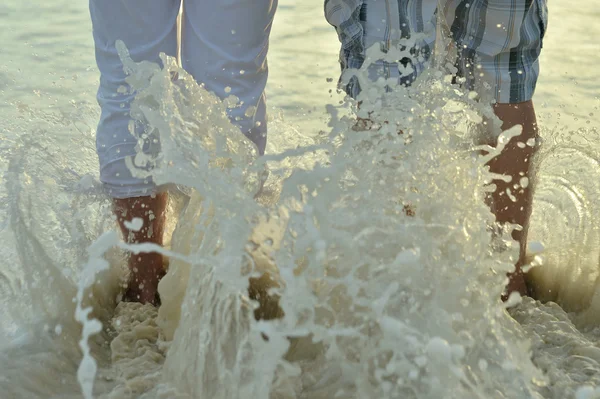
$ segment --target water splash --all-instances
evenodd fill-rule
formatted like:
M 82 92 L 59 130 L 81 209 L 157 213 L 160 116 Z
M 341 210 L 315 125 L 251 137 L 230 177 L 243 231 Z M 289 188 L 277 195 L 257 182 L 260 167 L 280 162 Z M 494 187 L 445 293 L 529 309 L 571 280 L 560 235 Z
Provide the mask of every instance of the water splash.
M 178 184 L 191 188 L 191 198 L 173 235 L 171 255 L 179 254 L 159 288 L 164 305 L 159 311 L 159 325 L 171 340 L 163 372 L 164 384 L 156 388 L 196 397 L 391 397 L 485 397 L 500 389 L 514 396 L 534 396 L 543 379 L 528 357 L 526 344 L 508 346 L 507 342 L 519 342 L 519 330 L 497 302 L 516 251 L 510 240 L 496 237 L 504 251 L 493 250 L 491 228 L 493 217 L 483 201 L 487 184 L 493 179 L 482 167 L 489 157 L 477 155 L 473 127 L 484 119 L 475 101 L 437 73 L 425 73 L 410 87 L 383 94 L 384 84 L 375 85 L 368 98 L 377 100 L 361 104 L 379 128 L 357 133 L 349 117 L 334 121 L 331 133 L 313 146 L 259 159 L 246 141 L 228 122 L 223 103 L 199 87 L 173 60 L 163 58 L 164 70 L 126 61 L 137 95 L 131 114 L 146 121 L 160 135 L 162 150 L 152 176 L 158 184 Z M 328 156 L 309 170 L 295 170 L 283 182 L 276 206 L 262 207 L 255 201 L 252 182 L 264 163 L 288 157 L 308 157 L 317 149 Z M 280 312 L 275 319 L 255 321 L 252 310 L 258 305 L 247 297 L 248 277 L 259 277 L 269 272 L 267 295 L 278 300 Z M 293 345 L 312 348 L 313 357 L 298 359 Z M 472 122 L 457 128 L 454 124 L 458 115 Z M 144 85 L 136 87 L 137 76 L 144 76 Z M 179 77 L 172 83 L 173 71 Z
M 549 397 L 564 398 L 575 393 L 580 383 L 596 384 L 596 355 L 593 331 L 578 332 L 562 310 L 525 300 L 513 313 L 520 325 L 509 316 L 498 300 L 517 249 L 507 233 L 492 231 L 493 216 L 483 201 L 491 177 L 475 144 L 480 123 L 491 118 L 491 110 L 478 105 L 472 95 L 460 91 L 438 70 L 424 74 L 410 87 L 383 94 L 384 81 L 376 82 L 366 93 L 359 111 L 373 118 L 373 129 L 359 132 L 350 114 L 356 110 L 353 102 L 332 108 L 331 131 L 312 140 L 285 129 L 277 139 L 289 147 L 258 159 L 252 145 L 229 123 L 225 111 L 236 99 L 222 102 L 201 87 L 172 60 L 164 58 L 165 67 L 127 62 L 137 94 L 131 115 L 149 124 L 161 141 L 162 152 L 133 162 L 153 162 L 155 181 L 186 191 L 188 198 L 173 197 L 172 220 L 178 224 L 166 249 L 115 242 L 109 203 L 87 171 L 96 169 L 90 128 L 81 145 L 87 155 L 74 162 L 53 152 L 52 133 L 37 131 L 36 142 L 24 141 L 11 155 L 6 200 L 21 259 L 23 290 L 16 296 L 13 319 L 24 329 L 5 333 L 11 337 L 2 352 L 0 389 L 5 397 L 81 397 L 81 387 L 88 396 L 108 398 L 202 397 L 313 398 L 348 397 Z M 160 310 L 115 302 L 123 280 L 123 251 L 160 250 L 171 259 L 169 271 L 159 288 L 164 303 Z M 584 231 L 591 215 L 588 192 L 569 196 L 584 204 L 574 220 Z M 72 114 L 73 123 L 50 117 L 47 125 L 73 129 L 89 122 Z M 267 186 L 255 201 L 265 164 L 271 169 Z M 558 330 L 565 332 L 573 349 L 555 356 L 564 343 Z M 538 198 L 557 201 L 540 181 Z M 570 181 L 558 193 L 583 192 Z M 537 214 L 539 226 L 553 227 Z M 77 381 L 77 367 L 88 372 Z M 581 388 L 578 395 L 591 395 L 589 388 Z M 88 328 L 103 324 L 98 335 Z M 96 114 L 82 112 L 92 122 Z M 80 313 L 91 306 L 93 314 Z

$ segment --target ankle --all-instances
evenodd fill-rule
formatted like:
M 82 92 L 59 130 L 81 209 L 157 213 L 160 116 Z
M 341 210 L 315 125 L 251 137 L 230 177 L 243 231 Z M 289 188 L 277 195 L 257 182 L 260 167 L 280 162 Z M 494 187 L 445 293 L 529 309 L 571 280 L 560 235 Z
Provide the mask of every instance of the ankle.
M 158 288 L 158 284 L 165 274 L 163 263 L 162 255 L 158 253 L 151 253 L 147 254 L 142 254 L 132 255 L 129 261 L 130 276 L 126 296 L 128 300 L 145 303 L 146 302 L 153 302 Z

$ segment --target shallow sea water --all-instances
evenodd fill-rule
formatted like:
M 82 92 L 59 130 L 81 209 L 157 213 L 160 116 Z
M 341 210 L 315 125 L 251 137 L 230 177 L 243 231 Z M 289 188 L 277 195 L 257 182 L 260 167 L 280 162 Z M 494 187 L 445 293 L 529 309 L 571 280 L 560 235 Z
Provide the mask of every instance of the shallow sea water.
M 599 227 L 595 217 L 600 208 L 598 125 L 599 85 L 594 73 L 600 47 L 595 41 L 600 15 L 591 0 L 579 3 L 577 8 L 550 3 L 550 25 L 542 58 L 542 73 L 535 99 L 545 144 L 538 160 L 539 171 L 530 240 L 544 242 L 543 265 L 531 271 L 543 303 L 527 299 L 507 312 L 498 299 L 513 250 L 509 241 L 492 237 L 487 227 L 491 215 L 481 200 L 486 176 L 481 159 L 467 151 L 473 124 L 487 111 L 454 92 L 438 75 L 424 76 L 419 86 L 389 97 L 377 110 L 380 120 L 394 120 L 412 137 L 409 144 L 387 127 L 378 133 L 353 133 L 350 112 L 335 89 L 337 40 L 321 16 L 321 2 L 282 1 L 272 36 L 268 93 L 272 119 L 267 162 L 273 174 L 257 203 L 253 198 L 261 162 L 220 113 L 209 116 L 201 110 L 222 110 L 224 105 L 192 84 L 164 85 L 166 71 L 156 71 L 150 86 L 140 88 L 138 106 L 153 98 L 165 107 L 139 111 L 160 130 L 172 168 L 161 168 L 159 178 L 186 191 L 173 196 L 169 273 L 161 284 L 162 308 L 116 302 L 124 274 L 123 249 L 108 213 L 108 202 L 98 189 L 93 136 L 98 113 L 94 98 L 97 80 L 86 4 L 52 0 L 42 4 L 9 0 L 0 5 L 2 57 L 0 61 L 0 169 L 3 173 L 0 191 L 0 338 L 0 398 L 81 398 L 84 391 L 102 398 L 329 398 L 333 397 L 474 398 L 595 398 L 600 371 Z M 249 277 L 272 276 L 260 281 L 261 305 L 268 314 L 284 317 L 258 322 L 251 316 L 256 303 L 246 296 Z M 228 158 L 229 168 L 198 168 Z M 85 307 L 91 305 L 98 324 L 88 321 Z M 189 99 L 200 100 L 198 108 L 187 107 Z M 224 134 L 231 138 L 225 143 L 216 139 Z M 457 129 L 457 119 L 470 121 Z M 172 119 L 194 123 L 169 124 Z

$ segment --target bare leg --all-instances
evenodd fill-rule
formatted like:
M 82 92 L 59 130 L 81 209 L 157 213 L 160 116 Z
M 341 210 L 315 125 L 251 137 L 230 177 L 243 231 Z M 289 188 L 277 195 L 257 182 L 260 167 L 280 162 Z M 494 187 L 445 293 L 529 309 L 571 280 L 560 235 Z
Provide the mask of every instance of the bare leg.
M 114 211 L 124 238 L 129 243 L 138 243 L 149 242 L 162 245 L 166 205 L 168 197 L 166 193 L 161 193 L 157 195 L 122 199 L 114 199 Z M 163 261 L 161 253 L 146 253 L 132 254 L 129 259 L 128 264 L 131 274 L 127 290 L 124 298 L 130 301 L 156 304 L 157 287 L 160 280 L 164 275 Z M 144 221 L 142 228 L 136 232 L 127 228 L 124 223 L 134 218 L 140 218 Z
M 538 146 L 527 145 L 528 140 L 538 137 L 538 132 L 535 112 L 532 100 L 516 104 L 496 104 L 494 108 L 496 114 L 503 123 L 502 129 L 506 130 L 516 125 L 523 125 L 523 131 L 521 135 L 511 139 L 500 155 L 488 163 L 493 173 L 508 175 L 512 177 L 511 182 L 496 181 L 497 189 L 491 196 L 494 203 L 494 212 L 499 223 L 507 223 L 518 224 L 522 229 L 513 231 L 513 238 L 520 243 L 520 252 L 515 272 L 509 275 L 509 283 L 507 289 L 507 295 L 515 291 L 523 295 L 528 294 L 522 269 L 525 257 L 527 232 L 532 203 L 532 158 Z
M 498 189 L 491 195 L 490 202 L 494 203 L 494 213 L 498 222 L 516 224 L 523 228 L 513 232 L 513 238 L 519 242 L 520 250 L 515 272 L 509 275 L 509 283 L 507 287 L 507 292 L 503 299 L 515 291 L 523 295 L 527 295 L 527 288 L 522 270 L 526 253 L 526 246 L 527 232 L 532 203 L 532 174 L 531 161 L 538 145 L 528 145 L 529 139 L 538 137 L 538 131 L 536 117 L 532 100 L 526 102 L 514 104 L 495 104 L 494 110 L 499 119 L 503 122 L 502 131 L 507 130 L 516 125 L 523 126 L 522 134 L 513 138 L 504 148 L 501 154 L 488 163 L 491 172 L 511 176 L 511 182 L 495 181 Z M 357 118 L 357 122 L 354 129 L 359 131 L 366 130 L 371 130 L 372 122 L 368 119 Z M 414 216 L 414 209 L 405 206 L 406 215 Z

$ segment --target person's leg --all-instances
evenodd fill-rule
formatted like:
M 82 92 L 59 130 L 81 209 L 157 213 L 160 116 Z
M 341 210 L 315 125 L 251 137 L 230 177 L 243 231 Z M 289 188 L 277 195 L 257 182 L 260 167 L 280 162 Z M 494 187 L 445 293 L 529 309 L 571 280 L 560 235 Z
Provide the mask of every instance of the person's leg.
M 457 46 L 459 73 L 468 89 L 477 90 L 483 101 L 490 100 L 495 103 L 494 111 L 502 123 L 502 131 L 517 125 L 523 126 L 523 133 L 513 139 L 506 145 L 501 154 L 488 164 L 493 173 L 508 175 L 511 179 L 509 183 L 496 179 L 497 190 L 492 194 L 490 201 L 498 222 L 515 224 L 522 227 L 513 232 L 513 238 L 519 242 L 520 254 L 516 264 L 516 271 L 509 276 L 507 295 L 516 291 L 523 295 L 528 293 L 521 268 L 525 258 L 528 221 L 531 212 L 532 190 L 532 159 L 537 148 L 538 131 L 532 99 L 539 71 L 538 59 L 547 22 L 546 0 L 521 0 L 512 2 L 481 0 L 449 0 L 445 9 L 445 18 Z
M 93 28 L 97 64 L 100 72 L 100 85 L 97 95 L 98 102 L 101 107 L 101 116 L 97 131 L 96 143 L 100 166 L 100 178 L 109 194 L 114 200 L 114 210 L 125 239 L 131 242 L 154 242 L 161 245 L 166 194 L 158 194 L 151 179 L 134 178 L 126 165 L 126 158 L 135 156 L 138 143 L 144 130 L 143 124 L 138 124 L 133 133 L 129 131 L 130 118 L 129 109 L 134 96 L 125 81 L 126 76 L 115 45 L 116 40 L 122 40 L 127 47 L 133 60 L 138 62 L 144 60 L 160 63 L 159 53 L 163 52 L 175 57 L 177 49 L 176 20 L 181 0 L 162 0 L 150 3 L 140 0 L 90 0 L 89 5 Z M 129 260 L 131 278 L 126 296 L 130 300 L 144 302 L 155 302 L 157 282 L 162 275 L 162 257 L 156 253 L 131 256 Z M 135 217 L 143 219 L 143 227 L 139 232 L 131 231 L 123 224 Z M 158 150 L 155 143 L 144 142 L 144 152 L 154 152 Z
M 513 104 L 495 104 L 494 110 L 499 119 L 503 122 L 501 130 L 506 130 L 516 125 L 520 125 L 524 128 L 521 135 L 512 139 L 504 148 L 501 154 L 488 163 L 491 172 L 511 176 L 511 182 L 500 180 L 493 181 L 497 188 L 490 200 L 498 223 L 504 224 L 508 222 L 522 227 L 519 229 L 515 229 L 512 234 L 513 238 L 519 242 L 520 251 L 516 266 L 515 272 L 509 275 L 509 280 L 506 296 L 513 292 L 518 292 L 522 295 L 527 295 L 527 288 L 522 270 L 525 261 L 528 224 L 532 208 L 533 186 L 532 182 L 533 176 L 532 162 L 537 148 L 538 131 L 533 102 L 530 100 L 525 102 Z M 531 139 L 535 140 L 532 144 Z
M 151 242 L 159 245 L 163 244 L 163 232 L 165 220 L 165 213 L 168 197 L 166 193 L 159 193 L 149 196 L 114 199 L 114 211 L 124 238 L 129 243 Z M 157 304 L 157 287 L 160 280 L 165 275 L 162 256 L 156 252 L 132 254 L 129 260 L 129 267 L 131 274 L 127 290 L 123 298 L 128 301 Z M 130 221 L 135 218 L 140 218 L 143 222 L 142 228 L 137 231 L 131 230 L 125 226 L 125 222 Z
M 270 32 L 278 0 L 189 0 L 184 3 L 184 11 L 182 25 L 182 45 L 181 54 L 183 66 L 197 81 L 221 98 L 233 95 L 240 99 L 241 106 L 230 110 L 229 118 L 257 145 L 260 155 L 265 151 L 267 129 L 265 89 L 268 74 L 267 57 Z
M 536 148 L 527 144 L 531 138 L 537 138 L 537 129 L 534 109 L 531 101 L 538 73 L 538 58 L 541 48 L 541 43 L 547 20 L 546 0 L 521 0 L 509 4 L 501 0 L 447 0 L 442 3 L 443 14 L 457 46 L 459 57 L 458 67 L 467 87 L 478 91 L 485 102 L 488 98 L 496 102 L 494 110 L 503 123 L 503 131 L 517 124 L 523 125 L 523 134 L 509 142 L 501 155 L 488 164 L 492 172 L 511 175 L 511 183 L 497 182 L 498 189 L 492 197 L 494 211 L 499 223 L 510 222 L 524 227 L 520 231 L 515 231 L 513 235 L 520 245 L 520 255 L 516 265 L 517 271 L 510 276 L 508 292 L 518 291 L 524 295 L 526 288 L 521 268 L 525 254 L 527 224 L 531 210 L 531 160 Z M 349 10 L 333 6 L 334 2 L 326 2 L 325 10 L 328 21 L 335 27 L 342 44 L 340 59 L 343 72 L 362 66 L 366 47 L 378 40 L 384 47 L 392 45 L 394 23 L 400 22 L 402 38 L 406 36 L 405 28 L 412 32 L 432 32 L 430 16 L 440 3 L 435 1 L 376 0 L 366 0 L 361 9 Z M 350 79 L 345 89 L 350 96 L 357 98 L 360 90 L 355 80 Z M 379 73 L 395 70 L 380 62 Z M 422 49 L 428 50 L 433 41 L 426 40 Z M 410 79 L 399 80 L 399 84 L 410 84 Z

